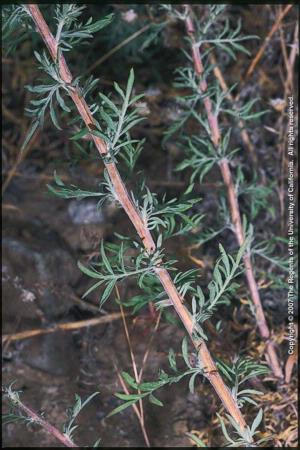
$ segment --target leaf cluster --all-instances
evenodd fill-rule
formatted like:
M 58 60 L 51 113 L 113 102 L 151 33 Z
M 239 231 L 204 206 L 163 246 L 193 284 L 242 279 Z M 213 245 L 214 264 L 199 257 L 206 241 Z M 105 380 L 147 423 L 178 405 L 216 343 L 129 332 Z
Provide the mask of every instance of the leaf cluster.
M 68 420 L 66 424 L 64 424 L 63 429 L 64 434 L 65 434 L 71 439 L 73 439 L 73 434 L 78 425 L 74 425 L 74 422 L 79 414 L 82 410 L 95 396 L 99 394 L 99 392 L 95 392 L 89 396 L 83 401 L 79 395 L 75 394 L 75 402 L 73 406 L 68 411 Z
M 159 281 L 156 276 L 149 274 L 143 281 L 142 291 L 138 294 L 125 301 L 122 301 L 122 305 L 131 309 L 132 309 L 132 314 L 135 314 L 142 308 L 150 302 L 154 302 L 157 308 L 159 307 L 160 303 L 165 302 L 169 303 L 169 299 L 165 299 L 166 294 L 162 287 L 161 283 Z
M 220 243 L 219 246 L 221 256 L 215 265 L 213 272 L 212 279 L 208 286 L 208 290 L 209 294 L 207 300 L 199 284 L 193 292 L 192 305 L 192 312 L 194 327 L 194 332 L 195 336 L 200 335 L 201 338 L 208 339 L 203 329 L 202 324 L 212 316 L 218 306 L 222 304 L 228 304 L 231 297 L 235 294 L 236 290 L 239 286 L 236 282 L 231 281 L 242 272 L 240 266 L 242 257 L 248 245 L 248 241 L 246 240 L 239 250 L 235 258 L 225 252 L 225 250 Z
M 19 422 L 17 421 L 23 422 L 27 424 L 35 423 L 36 424 L 41 424 L 41 422 L 37 417 L 36 419 L 31 416 L 27 414 L 23 415 L 21 407 L 24 406 L 21 401 L 20 396 L 21 391 L 16 391 L 12 389 L 13 383 L 10 386 L 2 388 L 4 394 L 8 399 L 10 407 L 9 412 L 3 415 L 4 423 Z M 79 395 L 75 394 L 75 402 L 74 406 L 70 408 L 67 412 L 68 416 L 68 421 L 63 426 L 63 433 L 68 436 L 70 440 L 73 440 L 73 434 L 78 425 L 74 425 L 75 421 L 82 410 L 99 392 L 95 392 L 83 401 L 82 400 Z M 101 439 L 99 439 L 94 443 L 93 447 L 97 447 Z M 42 419 L 44 414 L 43 412 L 38 414 Z
M 92 191 L 83 189 L 76 186 L 72 184 L 69 187 L 65 184 L 56 172 L 54 172 L 54 179 L 55 185 L 47 185 L 48 189 L 50 193 L 57 196 L 61 198 L 68 199 L 74 198 L 78 200 L 90 197 L 95 197 L 100 198 L 97 204 L 97 207 L 100 208 L 104 202 L 112 202 L 116 201 L 116 195 L 112 184 L 106 169 L 104 171 L 104 181 L 100 184 L 99 191 Z
M 253 178 L 250 182 L 247 182 L 244 173 L 240 167 L 238 167 L 236 175 L 236 191 L 239 196 L 247 198 L 246 204 L 250 206 L 249 211 L 251 220 L 253 220 L 256 218 L 260 211 L 268 211 L 273 219 L 275 213 L 274 209 L 271 204 L 269 198 L 273 191 L 273 182 L 269 186 L 263 185 L 258 183 L 258 178 L 255 172 Z
M 153 193 L 146 187 L 142 186 L 142 190 L 147 191 L 143 194 L 140 194 L 138 200 L 133 196 L 133 200 L 137 208 L 140 212 L 142 218 L 145 225 L 150 231 L 154 230 L 164 239 L 187 233 L 198 226 L 203 217 L 201 214 L 189 214 L 193 206 L 201 200 L 198 198 L 188 198 L 193 189 L 193 185 L 191 184 L 179 199 L 175 198 L 167 200 L 165 194 L 159 202 L 157 195 Z
M 233 27 L 228 18 L 225 18 L 225 21 L 219 26 L 212 26 L 214 21 L 217 19 L 217 15 L 210 17 L 208 24 L 204 25 L 203 30 L 205 32 L 202 32 L 202 28 L 198 28 L 199 32 L 196 45 L 201 46 L 207 44 L 212 45 L 221 50 L 227 53 L 232 59 L 237 60 L 236 52 L 241 52 L 250 55 L 250 53 L 248 50 L 241 42 L 252 39 L 257 39 L 258 37 L 254 35 L 248 35 L 246 36 L 240 35 L 241 27 L 241 19 L 239 19 L 236 28 Z M 210 38 L 209 34 L 213 37 Z M 211 33 L 208 33 L 209 30 Z
M 126 149 L 123 158 L 132 170 L 142 147 L 142 143 L 138 140 L 131 139 L 129 133 L 130 129 L 144 119 L 138 115 L 138 108 L 134 108 L 129 113 L 129 108 L 133 106 L 137 101 L 143 97 L 143 93 L 132 97 L 132 92 L 134 80 L 134 72 L 132 68 L 127 83 L 126 92 L 115 82 L 114 84 L 115 90 L 121 101 L 120 107 L 103 93 L 99 93 L 100 101 L 100 105 L 94 110 L 96 122 L 96 127 L 91 130 L 86 127 L 81 130 L 72 137 L 73 140 L 78 140 L 89 134 L 91 134 L 104 139 L 107 145 L 108 155 L 104 157 L 106 162 L 115 161 L 117 156 L 121 149 Z M 135 149 L 134 144 L 139 144 Z
M 50 60 L 45 51 L 41 54 L 35 50 L 34 54 L 39 63 L 39 67 L 46 75 L 51 80 L 47 83 L 44 78 L 40 79 L 43 84 L 32 86 L 29 85 L 25 86 L 29 91 L 37 95 L 38 98 L 31 100 L 29 108 L 26 108 L 26 112 L 33 118 L 33 122 L 22 146 L 22 150 L 26 146 L 36 130 L 38 126 L 43 125 L 46 111 L 49 109 L 51 119 L 54 125 L 57 129 L 61 130 L 57 117 L 56 106 L 59 106 L 63 113 L 70 113 L 73 106 L 68 106 L 65 101 L 62 94 L 69 94 L 70 89 L 77 89 L 83 97 L 94 88 L 98 80 L 89 77 L 84 84 L 83 88 L 78 87 L 81 77 L 75 78 L 70 85 L 64 82 L 61 77 L 58 65 Z M 85 7 L 72 4 L 56 5 L 54 17 L 55 17 L 57 24 L 56 40 L 58 48 L 57 58 L 62 51 L 67 51 L 73 49 L 74 45 L 85 39 L 92 37 L 94 33 L 107 25 L 112 19 L 112 15 L 106 17 L 94 23 L 91 18 L 84 24 L 76 22 Z M 25 16 L 30 18 L 28 13 L 26 7 L 17 7 L 13 12 L 9 19 L 6 26 L 8 35 L 13 26 Z M 93 114 L 97 108 L 97 105 L 91 105 L 91 109 Z
M 234 431 L 235 436 L 230 436 L 228 431 L 226 427 L 224 419 L 217 413 L 221 426 L 222 431 L 225 438 L 227 442 L 227 447 L 253 447 L 253 440 L 258 431 L 257 429 L 261 423 L 263 418 L 263 411 L 264 410 L 260 409 L 252 423 L 251 428 L 248 425 L 246 429 L 241 429 L 238 423 L 228 414 L 226 414 L 227 419 Z M 255 441 L 255 446 L 260 446 L 260 444 L 264 443 L 270 440 L 271 436 L 267 436 Z
M 95 33 L 108 25 L 113 20 L 113 13 L 97 21 L 93 21 L 92 17 L 89 18 L 86 23 L 78 22 L 79 18 L 86 7 L 75 4 L 55 4 L 54 16 L 57 26 L 55 38 L 58 46 L 58 52 L 63 52 L 72 50 L 77 44 L 82 43 L 87 39 L 91 39 Z
M 85 293 L 83 298 L 102 285 L 106 287 L 100 297 L 100 307 L 102 307 L 111 294 L 117 282 L 120 282 L 125 279 L 133 276 L 137 278 L 137 283 L 140 288 L 144 288 L 144 281 L 147 276 L 151 276 L 154 272 L 155 267 L 162 266 L 162 262 L 163 254 L 161 249 L 156 250 L 151 254 L 147 253 L 144 249 L 140 248 L 140 252 L 136 257 L 132 256 L 132 244 L 123 240 L 120 245 L 105 243 L 102 240 L 100 250 L 100 261 L 91 265 L 89 268 L 78 262 L 78 266 L 83 273 L 98 281 L 89 288 Z M 165 268 L 174 262 L 170 261 L 165 264 Z M 135 246 L 139 245 L 134 242 Z
M 246 402 L 257 406 L 257 402 L 251 397 L 263 394 L 260 391 L 248 388 L 244 389 L 242 385 L 251 379 L 263 375 L 268 374 L 270 371 L 266 365 L 260 364 L 251 358 L 247 357 L 235 357 L 230 365 L 220 361 L 217 362 L 217 366 L 220 371 L 227 379 L 232 387 L 231 388 L 231 392 L 233 397 L 241 408 Z
M 224 158 L 231 160 L 238 150 L 239 149 L 229 150 L 229 145 L 231 133 L 231 128 L 229 128 L 222 139 L 222 140 L 217 150 L 215 148 L 210 139 L 195 135 L 189 137 L 185 137 L 186 146 L 185 149 L 185 159 L 177 165 L 176 170 L 181 171 L 187 169 L 191 169 L 192 172 L 191 177 L 191 182 L 194 182 L 196 178 L 201 182 L 206 174 L 217 164 Z M 197 115 L 197 119 L 206 126 L 209 126 L 204 122 L 203 122 L 201 117 Z
M 244 388 L 242 385 L 251 379 L 267 374 L 270 372 L 269 368 L 265 365 L 259 363 L 248 357 L 235 357 L 233 360 L 231 365 L 227 364 L 223 361 L 217 361 L 217 366 L 220 371 L 225 377 L 231 385 L 231 393 L 233 397 L 237 402 L 240 408 L 244 406 L 247 403 L 257 406 L 256 397 L 262 394 L 262 392 L 255 389 Z M 231 416 L 227 414 L 225 414 L 230 424 L 233 428 L 235 436 L 230 436 L 225 424 L 224 418 L 217 414 L 220 422 L 222 431 L 226 439 L 228 447 L 239 447 L 253 445 L 251 443 L 258 432 L 257 429 L 261 422 L 263 417 L 263 412 L 260 408 L 251 426 L 243 430 L 239 426 Z M 271 436 L 265 436 L 255 442 L 257 446 L 270 440 Z
M 3 424 L 13 423 L 15 422 L 32 423 L 32 419 L 26 415 L 23 415 L 22 411 L 18 407 L 20 400 L 20 395 L 22 391 L 17 391 L 13 389 L 14 382 L 7 386 L 3 386 L 2 389 L 3 394 L 3 398 L 7 398 L 9 402 L 9 412 L 3 413 L 2 418 Z
M 42 84 L 34 86 L 26 85 L 27 90 L 38 95 L 39 98 L 31 100 L 30 105 L 32 106 L 25 109 L 25 110 L 29 116 L 33 117 L 33 122 L 23 144 L 22 148 L 24 148 L 27 144 L 38 127 L 43 125 L 46 111 L 49 107 L 50 116 L 55 127 L 60 130 L 62 130 L 58 122 L 57 115 L 55 108 L 55 103 L 59 105 L 62 110 L 69 113 L 72 110 L 66 104 L 61 94 L 61 90 L 68 93 L 68 88 L 62 79 L 61 79 L 57 65 L 51 62 L 44 50 L 42 54 L 35 51 L 34 53 L 36 58 L 40 64 L 39 69 L 43 70 L 51 79 L 50 84 Z
M 170 385 L 178 382 L 185 377 L 190 377 L 189 382 L 189 389 L 191 393 L 194 393 L 195 378 L 199 375 L 203 375 L 203 369 L 201 363 L 198 358 L 194 358 L 194 363 L 191 362 L 191 358 L 188 352 L 188 346 L 186 336 L 182 342 L 182 357 L 187 369 L 181 373 L 178 369 L 174 350 L 170 349 L 168 357 L 169 364 L 173 374 L 167 374 L 164 370 L 160 370 L 156 381 L 138 383 L 126 372 L 122 372 L 122 377 L 129 387 L 135 391 L 135 393 L 128 394 L 124 393 L 116 393 L 115 396 L 124 402 L 112 411 L 108 416 L 109 417 L 118 413 L 133 405 L 139 400 L 147 397 L 151 403 L 157 406 L 163 406 L 163 404 L 154 394 L 154 392 L 166 385 Z
M 5 49 L 6 55 L 14 53 L 19 44 L 28 38 L 28 30 L 32 31 L 33 29 L 30 16 L 25 5 L 20 5 L 14 4 L 12 5 L 3 5 L 1 9 L 2 15 L 2 39 L 3 45 Z

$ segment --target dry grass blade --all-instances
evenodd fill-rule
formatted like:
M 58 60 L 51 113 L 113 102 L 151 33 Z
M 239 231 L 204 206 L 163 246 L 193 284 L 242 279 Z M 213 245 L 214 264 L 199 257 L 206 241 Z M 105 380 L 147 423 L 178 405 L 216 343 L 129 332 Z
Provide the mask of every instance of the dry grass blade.
M 144 26 L 139 30 L 135 32 L 125 39 L 96 61 L 83 73 L 86 74 L 92 72 L 93 70 L 104 62 L 126 45 L 133 40 L 149 29 L 151 26 L 151 24 L 148 24 Z

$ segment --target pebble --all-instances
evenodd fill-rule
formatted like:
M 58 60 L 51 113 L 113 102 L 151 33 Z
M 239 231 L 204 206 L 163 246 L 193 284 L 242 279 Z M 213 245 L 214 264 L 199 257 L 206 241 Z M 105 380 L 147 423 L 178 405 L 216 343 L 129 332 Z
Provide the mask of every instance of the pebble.
M 77 282 L 81 274 L 77 267 L 76 261 L 59 235 L 42 224 L 20 222 L 14 224 L 14 228 L 6 228 L 3 233 L 3 292 L 4 304 L 8 306 L 6 311 L 9 317 L 13 315 L 19 320 L 32 317 L 33 311 L 40 308 L 46 319 L 52 320 L 67 314 L 73 305 L 72 298 L 72 288 Z
M 105 216 L 101 208 L 97 207 L 97 202 L 93 200 L 88 199 L 86 200 L 70 200 L 68 207 L 68 213 L 72 222 L 77 225 L 82 224 L 100 224 L 105 222 Z

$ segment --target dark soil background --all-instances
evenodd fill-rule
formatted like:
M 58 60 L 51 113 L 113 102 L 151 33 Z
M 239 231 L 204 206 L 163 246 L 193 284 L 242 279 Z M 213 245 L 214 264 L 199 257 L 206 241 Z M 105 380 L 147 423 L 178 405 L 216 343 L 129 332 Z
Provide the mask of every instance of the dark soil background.
M 52 182 L 55 169 L 67 184 L 95 187 L 102 181 L 103 166 L 96 153 L 90 152 L 90 158 L 81 158 L 70 138 L 73 132 L 68 126 L 67 117 L 60 117 L 64 132 L 56 130 L 49 119 L 23 153 L 19 151 L 31 121 L 24 113 L 32 96 L 23 86 L 34 83 L 39 74 L 33 54 L 34 49 L 43 50 L 43 45 L 36 34 L 20 43 L 16 53 L 2 56 L 3 93 L 2 97 L 3 127 L 2 137 L 3 213 L 2 255 L 3 335 L 85 320 L 121 311 L 113 297 L 98 311 L 98 292 L 93 292 L 85 301 L 80 298 L 91 282 L 77 267 L 78 260 L 85 263 L 98 253 L 101 239 L 115 241 L 114 232 L 135 235 L 126 215 L 119 209 L 104 207 L 98 211 L 94 200 L 63 200 L 49 195 L 46 184 Z M 137 418 L 131 408 L 111 418 L 105 416 L 120 403 L 113 393 L 121 390 L 116 368 L 133 373 L 122 321 L 120 317 L 108 323 L 66 331 L 59 331 L 15 341 L 5 340 L 3 346 L 3 384 L 7 386 L 14 381 L 24 403 L 45 415 L 48 421 L 59 428 L 67 420 L 66 411 L 74 402 L 75 393 L 85 398 L 95 391 L 101 391 L 80 414 L 75 440 L 78 445 L 92 445 L 100 436 L 102 446 L 128 447 L 145 445 Z M 251 77 L 245 83 L 245 73 L 284 5 L 228 5 L 227 14 L 234 21 L 241 17 L 243 34 L 256 34 L 262 39 L 246 42 L 251 55 L 239 54 L 235 62 L 222 53 L 215 54 L 228 86 L 237 81 L 241 98 L 261 97 L 258 108 L 270 111 L 257 121 L 251 122 L 248 129 L 258 162 L 257 172 L 259 183 L 273 186 L 269 201 L 274 211 L 273 218 L 263 212 L 256 218 L 255 228 L 264 238 L 274 235 L 286 237 L 286 192 L 287 166 L 286 143 L 288 86 L 285 54 L 291 51 L 297 19 L 297 8 L 293 7 L 269 42 Z M 146 119 L 134 129 L 134 138 L 147 138 L 136 171 L 145 171 L 147 183 L 152 190 L 169 198 L 179 195 L 187 187 L 188 174 L 174 171 L 182 156 L 176 137 L 162 147 L 164 133 L 179 113 L 178 92 L 173 86 L 175 68 L 186 63 L 182 52 L 184 31 L 180 24 L 170 23 L 143 49 L 150 33 L 146 31 L 99 64 L 90 73 L 99 78 L 99 89 L 109 93 L 114 80 L 124 87 L 130 68 L 135 67 L 135 93 L 145 92 L 144 106 Z M 215 413 L 220 410 L 218 400 L 205 379 L 197 383 L 196 394 L 190 394 L 185 381 L 160 390 L 158 397 L 164 402 L 164 409 L 144 401 L 145 422 L 151 445 L 177 447 L 194 445 L 185 433 L 193 431 L 211 446 L 222 439 Z M 83 15 L 97 19 L 110 12 L 116 13 L 111 25 L 98 33 L 89 45 L 66 55 L 72 72 L 76 76 L 88 71 L 92 64 L 133 33 L 149 23 L 163 21 L 164 14 L 150 5 L 102 5 L 90 4 Z M 157 316 L 146 307 L 136 316 L 125 308 L 133 351 L 139 368 L 151 338 L 152 342 L 143 380 L 155 380 L 159 367 L 168 370 L 167 354 L 171 347 L 179 353 L 184 331 L 173 323 L 176 316 L 163 317 L 156 332 Z M 241 351 L 263 360 L 263 349 L 250 311 L 244 300 L 248 293 L 243 282 L 240 293 L 229 310 L 221 310 L 214 323 L 223 318 L 223 333 L 220 337 L 212 328 L 210 348 L 214 354 L 228 360 Z M 279 387 L 269 377 L 257 383 L 264 394 L 259 401 L 265 412 L 264 432 L 274 434 L 274 446 L 297 446 L 296 379 Z M 272 287 L 268 274 L 285 278 L 275 267 L 261 260 L 257 272 L 263 303 L 277 343 L 283 368 L 288 358 L 286 334 L 287 321 L 286 290 Z M 181 270 L 197 267 L 195 260 L 200 262 L 201 284 L 208 285 L 220 240 L 229 251 L 236 249 L 233 237 L 227 232 L 217 238 L 189 254 L 189 240 L 181 237 L 168 245 L 168 252 L 177 258 Z M 3 443 L 5 447 L 34 447 L 61 446 L 38 426 L 12 423 L 3 427 Z M 204 226 L 212 226 L 216 219 L 216 202 L 221 186 L 220 174 L 213 172 L 194 188 L 203 199 L 194 209 L 206 214 Z M 251 176 L 253 162 L 236 129 L 234 138 L 242 150 L 239 155 Z M 133 280 L 119 286 L 121 299 L 125 301 L 139 293 Z M 51 5 L 42 5 L 41 10 L 51 22 Z M 293 76 L 293 93 L 296 101 L 297 74 L 295 69 Z M 278 256 L 286 257 L 286 246 L 278 246 Z M 257 408 L 249 408 L 248 417 L 252 420 Z M 206 6 L 195 7 L 201 15 Z M 127 183 L 134 189 L 134 176 Z

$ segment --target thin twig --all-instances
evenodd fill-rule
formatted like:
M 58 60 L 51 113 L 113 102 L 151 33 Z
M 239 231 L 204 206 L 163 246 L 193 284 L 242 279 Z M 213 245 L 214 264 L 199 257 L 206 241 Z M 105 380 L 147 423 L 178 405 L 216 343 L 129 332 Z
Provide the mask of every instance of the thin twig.
M 19 150 L 16 160 L 13 165 L 9 171 L 7 176 L 2 186 L 2 197 L 5 192 L 13 177 L 15 176 L 18 166 L 23 162 L 26 157 L 34 147 L 39 136 L 39 130 L 37 130 L 32 138 L 25 148 L 24 147 L 23 151 Z
M 122 318 L 122 314 L 118 312 L 114 313 L 100 317 L 84 320 L 73 322 L 64 323 L 58 324 L 53 327 L 44 329 L 33 329 L 11 334 L 7 334 L 2 336 L 2 343 L 8 341 L 12 342 L 26 339 L 41 335 L 46 334 L 52 333 L 60 330 L 63 331 L 70 331 L 82 328 L 111 322 Z
M 9 121 L 10 121 L 19 127 L 23 125 L 23 121 L 22 119 L 18 117 L 6 107 L 3 101 L 2 102 L 2 108 L 3 116 L 6 116 Z
M 285 121 L 286 117 L 283 111 L 279 120 L 279 129 L 280 131 L 278 141 L 278 146 L 281 157 L 280 173 L 278 190 L 279 194 L 279 199 L 281 222 L 281 231 L 284 232 L 285 220 L 285 210 L 286 206 L 285 197 L 285 173 L 288 167 L 285 149 L 287 140 L 288 132 L 287 128 L 289 123 Z M 284 104 L 286 104 L 289 93 L 293 93 L 293 71 L 297 53 L 298 41 L 298 22 L 296 25 L 294 35 L 293 44 L 289 55 L 288 57 L 282 22 L 279 29 L 280 33 L 280 43 L 287 74 L 286 79 L 282 76 L 282 83 L 284 87 L 284 94 L 283 98 Z
M 157 317 L 155 326 L 152 334 L 149 340 L 145 353 L 143 358 L 141 367 L 140 371 L 138 375 L 138 382 L 140 383 L 142 379 L 144 369 L 149 355 L 151 346 L 156 332 L 157 332 L 160 322 L 162 314 L 162 311 L 160 311 Z
M 256 322 L 262 337 L 266 342 L 266 351 L 268 362 L 276 377 L 281 378 L 284 376 L 276 354 L 274 344 L 270 339 L 271 335 L 267 324 L 262 306 L 256 281 L 254 276 L 254 272 L 251 261 L 250 254 L 246 253 L 243 257 L 248 285 L 253 303 L 255 307 Z M 229 202 L 231 217 L 235 233 L 239 246 L 243 245 L 245 240 L 237 196 L 228 160 L 224 157 L 219 163 L 224 183 L 227 189 L 228 202 Z M 191 8 L 189 4 L 185 6 L 187 14 L 185 22 L 186 26 L 186 30 L 191 40 L 191 47 L 194 65 L 194 70 L 200 79 L 199 84 L 199 90 L 202 95 L 206 93 L 208 88 L 207 83 L 203 76 L 204 69 L 200 52 L 200 46 L 196 45 L 195 30 L 194 24 L 191 15 Z M 211 139 L 216 149 L 218 148 L 221 138 L 221 134 L 217 116 L 213 114 L 212 103 L 208 94 L 203 101 L 211 133 Z
M 298 50 L 298 37 L 299 25 L 297 21 L 294 32 L 294 37 L 293 42 L 289 56 L 288 56 L 286 47 L 286 43 L 284 37 L 283 27 L 281 25 L 279 29 L 280 31 L 280 39 L 282 52 L 284 60 L 287 73 L 287 77 L 285 83 L 284 82 L 285 91 L 293 92 L 293 74 L 294 66 Z
M 296 58 L 299 53 L 299 22 L 297 22 L 295 28 L 294 33 L 294 37 L 292 46 L 289 57 L 289 66 L 290 70 L 288 79 L 288 83 L 290 84 L 292 91 L 293 89 L 293 69 L 295 64 Z
M 275 32 L 277 31 L 279 27 L 281 22 L 294 5 L 290 4 L 285 7 L 285 8 L 278 16 L 276 20 L 268 34 L 265 39 L 262 45 L 254 58 L 251 63 L 246 73 L 246 80 L 250 77 L 259 61 L 264 53 L 266 48 Z
M 151 24 L 146 24 L 148 25 L 143 26 L 140 30 L 136 31 L 114 47 L 108 52 L 92 64 L 83 74 L 84 75 L 92 71 L 101 64 L 108 59 L 114 54 L 130 42 L 146 31 L 151 27 Z
M 225 384 L 212 358 L 204 340 L 200 338 L 195 338 L 194 331 L 194 325 L 192 317 L 190 313 L 182 303 L 181 298 L 167 270 L 163 267 L 155 266 L 154 271 L 164 288 L 173 306 L 181 320 L 198 352 L 200 360 L 207 369 L 206 376 L 210 382 L 229 413 L 239 425 L 241 429 L 245 429 L 247 426 L 239 407 L 228 388 Z M 114 162 L 104 162 L 118 200 L 130 219 L 142 241 L 147 252 L 151 253 L 157 248 L 150 232 L 137 209 L 132 202 L 131 198 L 121 178 L 117 168 Z M 33 4 L 28 4 L 27 8 L 36 26 L 37 30 L 44 41 L 48 49 L 53 60 L 56 61 L 57 55 L 57 44 L 37 5 Z M 91 131 L 93 126 L 96 126 L 94 119 L 86 102 L 76 87 L 69 90 L 69 94 L 73 101 L 87 128 Z M 61 78 L 69 87 L 73 79 L 62 53 L 58 59 L 58 64 Z M 107 146 L 103 139 L 91 133 L 93 138 L 94 143 L 97 149 L 102 156 L 107 154 Z
M 117 366 L 115 362 L 113 363 L 119 380 L 122 388 L 127 395 L 131 394 L 130 393 L 120 373 L 120 371 Z M 132 406 L 140 422 L 141 418 L 140 412 L 138 408 L 136 403 L 135 402 Z
M 135 379 L 138 384 L 140 382 L 138 374 L 137 366 L 134 353 L 132 348 L 130 336 L 125 316 L 123 307 L 120 296 L 118 287 L 115 285 L 115 289 L 121 313 L 125 334 L 129 350 L 130 355 Z M 150 442 L 146 431 L 145 424 L 144 416 L 143 401 L 141 398 L 138 403 L 139 403 L 140 418 L 139 419 L 140 424 L 145 440 L 147 447 L 150 447 Z M 141 394 L 141 392 L 138 388 L 138 394 Z

